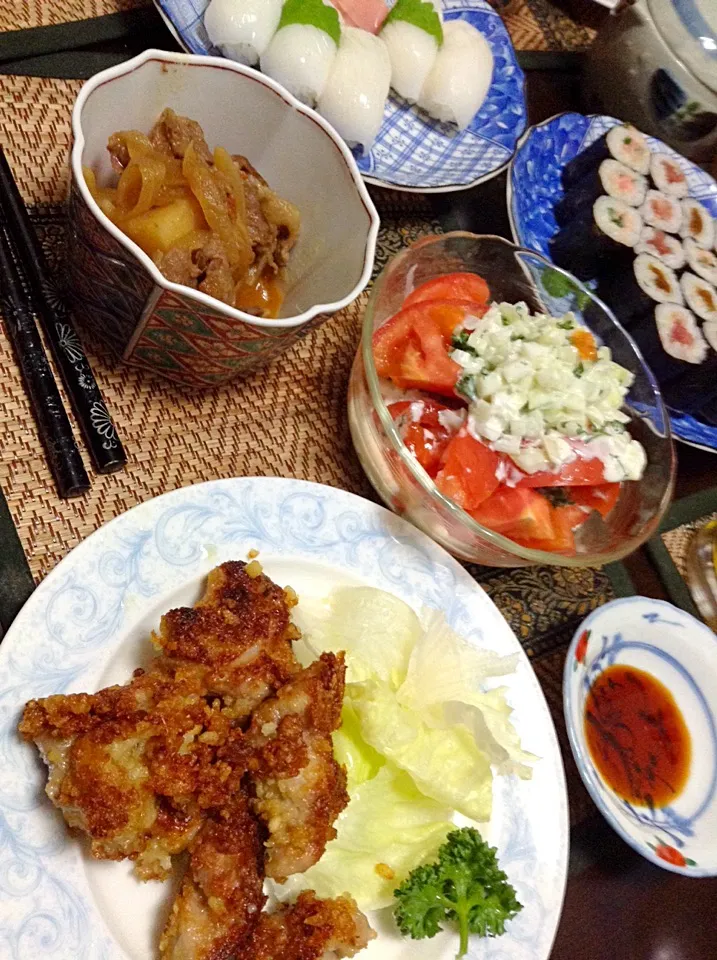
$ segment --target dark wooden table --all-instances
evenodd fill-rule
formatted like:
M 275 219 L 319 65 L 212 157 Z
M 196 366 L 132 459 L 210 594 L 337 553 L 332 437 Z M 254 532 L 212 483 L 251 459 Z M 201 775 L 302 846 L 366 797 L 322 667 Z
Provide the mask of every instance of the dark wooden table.
M 690 879 L 656 867 L 623 842 L 598 813 L 572 831 L 569 873 L 564 910 L 551 956 L 552 960 L 717 960 L 717 879 Z M 473 190 L 435 198 L 435 210 L 445 228 L 498 234 L 512 239 L 505 206 L 505 174 Z M 527 84 L 530 123 L 536 123 L 564 110 L 581 110 L 579 69 L 575 70 L 528 71 Z M 679 498 L 717 485 L 717 460 L 714 455 L 678 444 L 678 473 L 675 497 Z M 667 599 L 662 585 L 644 550 L 639 550 L 624 562 L 640 595 Z
M 654 866 L 627 846 L 597 813 L 573 831 L 565 906 L 552 955 L 553 960 L 717 960 L 717 879 L 690 880 Z M 139 37 L 133 20 L 122 15 L 104 19 L 100 35 L 94 36 L 89 25 L 77 29 L 60 27 L 53 33 L 36 34 L 30 39 L 13 37 L 14 53 L 0 58 L 0 72 L 73 77 L 85 77 L 115 62 L 125 59 L 149 45 L 176 50 L 176 43 L 150 10 L 138 15 L 147 20 Z M 529 71 L 527 85 L 530 122 L 536 123 L 562 110 L 581 109 L 579 60 L 571 57 L 546 58 L 529 54 L 520 58 Z M 434 208 L 445 228 L 511 236 L 505 207 L 505 178 L 504 174 L 473 190 L 435 197 Z M 677 498 L 717 484 L 717 459 L 712 455 L 680 446 Z M 626 563 L 639 593 L 664 598 L 664 591 L 643 550 L 630 557 Z M 550 62 L 551 70 L 530 69 Z

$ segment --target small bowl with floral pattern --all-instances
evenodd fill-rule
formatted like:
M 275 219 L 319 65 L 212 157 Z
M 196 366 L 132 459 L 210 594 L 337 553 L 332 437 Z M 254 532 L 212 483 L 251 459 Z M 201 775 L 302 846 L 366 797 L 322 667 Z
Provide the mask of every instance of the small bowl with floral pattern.
M 257 369 L 356 298 L 369 281 L 373 265 L 379 219 L 351 153 L 329 124 L 271 79 L 254 70 L 222 58 L 185 55 L 150 49 L 129 61 L 95 75 L 83 87 L 74 106 L 67 262 L 68 286 L 77 316 L 123 360 L 191 387 L 215 387 Z M 277 193 L 299 207 L 302 228 L 287 268 L 285 299 L 278 319 L 265 319 L 247 314 L 200 291 L 166 280 L 150 257 L 103 214 L 85 182 L 83 167 L 91 168 L 100 187 L 115 182 L 106 143 L 114 131 L 135 129 L 147 133 L 165 107 L 200 122 L 209 144 L 247 157 Z
M 572 751 L 585 786 L 608 823 L 637 852 L 660 867 L 692 877 L 717 876 L 717 636 L 702 622 L 669 603 L 644 597 L 630 597 L 615 600 L 594 611 L 577 629 L 567 653 L 563 690 L 565 719 Z M 618 790 L 618 782 L 629 786 Z

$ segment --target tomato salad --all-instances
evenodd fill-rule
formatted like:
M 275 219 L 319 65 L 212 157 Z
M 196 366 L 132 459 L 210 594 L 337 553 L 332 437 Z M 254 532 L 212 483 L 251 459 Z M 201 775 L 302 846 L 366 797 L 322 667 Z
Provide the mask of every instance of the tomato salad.
M 640 479 L 646 464 L 645 450 L 625 429 L 630 417 L 621 409 L 633 378 L 571 313 L 559 318 L 531 314 L 525 304 L 492 303 L 487 282 L 473 273 L 456 273 L 434 279 L 413 290 L 399 311 L 374 333 L 373 350 L 377 373 L 405 393 L 387 405 L 404 443 L 441 492 L 485 526 L 526 547 L 568 554 L 575 553 L 575 531 L 595 511 L 606 518 L 618 501 L 622 483 Z

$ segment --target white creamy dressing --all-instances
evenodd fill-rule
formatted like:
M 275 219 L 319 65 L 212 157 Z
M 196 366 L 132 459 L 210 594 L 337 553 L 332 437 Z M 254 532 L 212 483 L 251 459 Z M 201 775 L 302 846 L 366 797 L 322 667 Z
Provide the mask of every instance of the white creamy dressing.
M 570 338 L 579 327 L 572 313 L 560 318 L 531 314 L 525 304 L 493 304 L 484 316 L 457 329 L 451 358 L 464 369 L 457 389 L 469 402 L 467 431 L 496 451 L 508 454 L 521 471 L 530 474 L 546 470 L 556 471 L 578 457 L 601 459 L 606 483 L 640 479 L 646 464 L 645 450 L 624 428 L 630 417 L 621 409 L 634 375 L 612 360 L 609 347 L 598 347 L 596 361 L 583 360 Z M 501 481 L 513 486 L 519 477 L 503 465 Z

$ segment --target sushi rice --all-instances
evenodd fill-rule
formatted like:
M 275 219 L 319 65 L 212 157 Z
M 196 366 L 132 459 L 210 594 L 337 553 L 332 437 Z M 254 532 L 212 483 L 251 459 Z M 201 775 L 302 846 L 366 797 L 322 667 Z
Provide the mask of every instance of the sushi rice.
M 686 303 L 699 318 L 706 321 L 717 321 L 717 289 L 711 283 L 687 271 L 680 279 L 680 283 Z
M 670 234 L 677 234 L 682 226 L 682 211 L 679 201 L 675 200 L 656 190 L 648 190 L 644 204 L 640 208 L 645 223 Z
M 211 0 L 204 15 L 204 25 L 210 40 L 228 58 L 249 66 L 255 65 L 271 40 L 279 24 L 282 7 L 282 0 Z
M 703 205 L 694 199 L 688 198 L 682 201 L 682 226 L 680 232 L 683 238 L 691 237 L 702 249 L 711 249 L 715 243 L 715 224 L 709 213 Z
M 676 199 L 681 199 L 688 196 L 688 183 L 685 175 L 677 161 L 665 153 L 653 153 L 650 160 L 650 176 L 657 190 Z
M 440 11 L 434 7 L 429 19 L 430 30 L 413 22 L 416 5 L 425 7 L 432 6 L 428 3 L 420 4 L 420 0 L 397 0 L 390 13 L 379 35 L 386 44 L 391 62 L 391 86 L 396 93 L 411 103 L 417 102 L 426 81 L 435 63 L 440 48 L 444 41 L 444 33 Z
M 655 312 L 655 321 L 661 345 L 666 353 L 673 358 L 693 364 L 699 364 L 703 362 L 709 351 L 708 345 L 700 330 L 691 311 L 680 305 L 672 303 L 665 303 L 657 306 Z
M 639 241 L 635 247 L 636 254 L 647 253 L 659 259 L 673 270 L 679 270 L 684 267 L 686 260 L 686 254 L 682 244 L 677 238 L 650 226 L 643 226 Z
M 684 242 L 684 250 L 689 268 L 702 279 L 714 285 L 717 285 L 717 255 L 711 250 L 701 249 L 693 238 L 687 238 Z
M 623 163 L 631 169 L 642 175 L 648 175 L 650 164 L 650 150 L 646 139 L 643 134 L 630 125 L 621 125 L 612 128 L 607 134 L 607 146 L 612 156 Z
M 312 107 L 321 96 L 328 80 L 340 41 L 341 31 L 338 13 L 333 7 L 318 0 L 284 0 L 278 29 L 260 59 L 261 70 L 283 85 L 295 96 Z
M 480 109 L 489 90 L 493 74 L 493 55 L 487 40 L 468 22 L 459 19 L 446 22 L 443 29 L 444 40 L 418 98 L 418 105 L 440 121 L 456 124 L 460 131 L 469 125 Z
M 713 350 L 717 351 L 717 321 L 706 321 L 702 327 L 702 333 Z
M 673 303 L 682 304 L 683 298 L 677 275 L 666 264 L 650 254 L 644 253 L 636 257 L 633 266 L 634 277 L 641 290 L 652 300 L 658 303 Z

